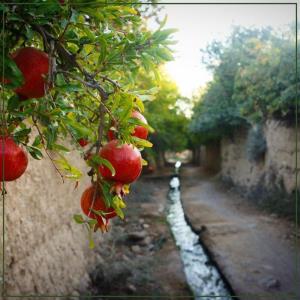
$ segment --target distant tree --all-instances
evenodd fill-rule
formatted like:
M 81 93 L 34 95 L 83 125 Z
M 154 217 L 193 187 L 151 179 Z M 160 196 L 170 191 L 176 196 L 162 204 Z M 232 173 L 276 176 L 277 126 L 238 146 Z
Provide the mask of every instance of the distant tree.
M 158 70 L 156 76 L 157 77 L 144 73 L 140 74 L 138 80 L 140 83 L 140 88 L 147 90 L 151 86 L 155 86 L 155 93 L 150 101 L 146 101 L 145 104 L 146 111 L 145 116 L 155 131 L 150 135 L 150 139 L 153 143 L 153 148 L 145 151 L 150 155 L 154 155 L 159 166 L 163 166 L 165 163 L 165 153 L 167 150 L 176 151 L 181 151 L 187 148 L 188 142 L 188 134 L 187 132 L 188 120 L 181 109 L 179 103 L 181 101 L 185 101 L 183 97 L 179 93 L 177 85 L 171 80 L 163 70 Z
M 237 26 L 225 43 L 214 42 L 204 50 L 204 62 L 209 70 L 213 71 L 213 78 L 199 98 L 198 102 L 194 107 L 194 113 L 189 127 L 191 132 L 197 135 L 200 142 L 205 143 L 218 139 L 222 136 L 230 133 L 239 126 L 247 126 L 257 123 L 262 123 L 268 118 L 274 118 L 295 120 L 296 92 L 296 85 L 300 78 L 296 79 L 295 61 L 296 57 L 295 48 L 295 38 L 293 29 L 282 34 L 275 32 L 270 28 L 260 29 L 248 29 Z

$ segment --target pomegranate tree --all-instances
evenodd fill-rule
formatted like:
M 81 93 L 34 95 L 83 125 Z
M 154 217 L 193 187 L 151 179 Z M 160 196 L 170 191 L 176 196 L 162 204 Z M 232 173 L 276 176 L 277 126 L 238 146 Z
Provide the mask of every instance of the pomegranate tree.
M 143 162 L 140 152 L 145 147 L 151 147 L 151 143 L 147 141 L 149 125 L 143 116 L 144 106 L 143 101 L 154 97 L 154 89 L 140 87 L 136 82 L 141 74 L 147 69 L 147 73 L 155 75 L 157 66 L 172 57 L 169 47 L 173 30 L 164 30 L 162 25 L 154 33 L 144 26 L 140 3 L 114 5 L 88 2 L 83 5 L 75 5 L 73 1 L 51 1 L 51 5 L 43 5 L 35 1 L 35 5 L 24 5 L 4 3 L 2 9 L 5 13 L 5 33 L 2 37 L 0 50 L 1 70 L 0 86 L 1 90 L 0 133 L 4 132 L 2 140 L 3 148 L 2 153 L 4 173 L 0 179 L 7 181 L 14 180 L 23 174 L 28 163 L 26 151 L 35 159 L 48 158 L 63 181 L 67 178 L 74 179 L 76 188 L 83 173 L 70 163 L 67 155 L 72 149 L 78 151 L 89 167 L 91 185 L 83 195 L 81 203 L 83 214 L 74 216 L 76 222 L 87 225 L 90 233 L 96 229 L 102 229 L 108 219 L 114 216 L 125 217 L 122 210 L 125 206 L 124 197 L 129 192 L 129 185 L 140 176 Z M 118 134 L 110 132 L 111 136 L 107 142 L 108 131 L 114 123 Z M 44 97 L 43 101 L 38 99 Z

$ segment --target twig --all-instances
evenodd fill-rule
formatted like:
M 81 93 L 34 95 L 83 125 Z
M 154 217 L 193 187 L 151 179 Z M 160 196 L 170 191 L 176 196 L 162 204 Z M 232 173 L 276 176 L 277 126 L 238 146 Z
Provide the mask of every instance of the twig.
M 103 81 L 107 81 L 111 83 L 113 85 L 114 85 L 115 88 L 120 89 L 121 89 L 121 86 L 115 81 L 111 79 L 105 75 L 100 75 L 100 76 Z
M 59 37 L 58 38 L 58 42 L 61 42 L 65 34 L 67 29 L 69 26 L 71 22 L 72 12 L 72 11 L 71 9 L 68 21 L 63 31 Z
M 37 123 L 37 121 L 34 117 L 33 115 L 32 118 L 34 125 L 36 128 L 38 132 L 40 137 L 41 137 L 41 141 L 44 149 L 51 162 L 58 173 L 61 177 L 64 184 L 64 177 L 60 171 L 55 164 L 53 160 L 53 159 L 48 152 L 47 148 L 46 150 L 45 142 L 44 138 L 40 129 Z
M 86 87 L 90 87 L 90 83 L 84 80 L 79 77 L 76 76 L 70 72 L 62 70 L 59 70 L 59 72 L 64 73 L 72 77 L 76 80 L 80 82 L 86 86 Z M 103 105 L 105 109 L 110 116 L 113 121 L 117 124 L 118 122 L 112 114 L 110 110 L 108 108 L 103 101 L 100 100 L 100 106 L 101 105 Z M 98 101 L 99 101 L 99 99 L 88 90 L 85 91 L 92 97 Z M 98 113 L 96 113 L 89 108 L 85 106 L 88 109 L 94 113 L 100 118 L 100 114 Z

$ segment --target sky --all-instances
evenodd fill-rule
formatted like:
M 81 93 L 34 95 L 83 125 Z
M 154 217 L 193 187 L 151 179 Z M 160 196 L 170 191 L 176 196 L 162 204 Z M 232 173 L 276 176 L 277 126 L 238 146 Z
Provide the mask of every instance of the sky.
M 168 17 L 165 28 L 176 28 L 179 30 L 172 36 L 179 42 L 171 47 L 175 50 L 175 60 L 167 63 L 165 67 L 170 76 L 177 84 L 183 96 L 190 97 L 200 87 L 204 86 L 212 77 L 212 76 L 201 63 L 201 54 L 200 49 L 204 49 L 207 45 L 215 39 L 220 40 L 224 40 L 229 36 L 233 26 L 238 25 L 249 27 L 258 27 L 271 26 L 277 29 L 282 29 L 295 20 L 295 5 L 260 5 L 256 4 L 246 5 L 227 5 L 223 4 L 213 5 L 177 5 L 165 5 L 163 10 L 160 13 L 162 19 L 167 13 Z

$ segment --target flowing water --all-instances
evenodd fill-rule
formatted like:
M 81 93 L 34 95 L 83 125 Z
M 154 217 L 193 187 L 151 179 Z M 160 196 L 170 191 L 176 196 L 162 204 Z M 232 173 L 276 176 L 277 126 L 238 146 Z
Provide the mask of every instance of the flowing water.
M 209 300 L 213 299 L 228 300 L 232 300 L 229 292 L 216 267 L 212 265 L 211 261 L 205 252 L 199 241 L 199 236 L 193 232 L 191 228 L 187 223 L 184 214 L 183 208 L 181 203 L 179 186 L 180 182 L 176 175 L 170 182 L 170 186 L 171 188 L 169 194 L 170 203 L 168 211 L 167 218 L 177 245 L 179 248 L 181 257 L 184 267 L 184 271 L 189 285 L 195 296 L 195 300 Z M 215 296 L 220 296 L 222 297 L 212 298 Z M 178 173 L 178 168 L 175 172 Z

